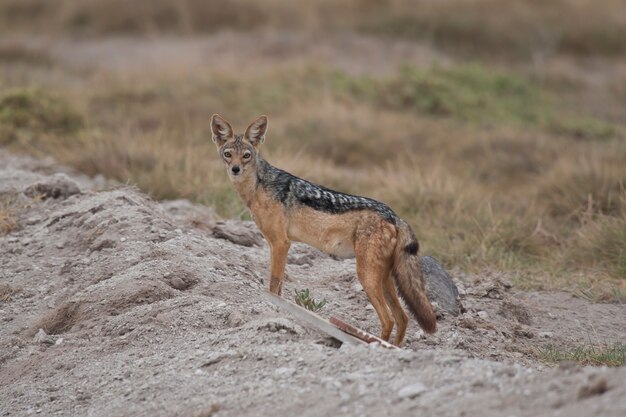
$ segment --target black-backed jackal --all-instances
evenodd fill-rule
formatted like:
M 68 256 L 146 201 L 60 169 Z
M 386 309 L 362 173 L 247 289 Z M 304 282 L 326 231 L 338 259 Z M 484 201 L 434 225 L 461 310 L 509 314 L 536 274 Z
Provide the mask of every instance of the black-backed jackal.
M 258 151 L 265 138 L 268 125 L 267 116 L 261 116 L 249 125 L 244 134 L 235 134 L 230 124 L 216 113 L 211 120 L 212 138 L 216 145 L 235 189 L 251 212 L 255 222 L 268 242 L 271 250 L 270 291 L 280 295 L 283 285 L 287 254 L 292 241 L 304 242 L 330 254 L 346 257 L 355 254 L 358 277 L 381 322 L 381 339 L 389 340 L 395 321 L 397 326 L 395 344 L 399 346 L 404 339 L 408 318 L 398 299 L 396 288 L 422 328 L 430 334 L 436 331 L 436 318 L 425 292 L 417 254 L 419 246 L 412 229 L 385 204 L 371 199 L 337 192 L 311 183 L 272 166 L 261 157 Z

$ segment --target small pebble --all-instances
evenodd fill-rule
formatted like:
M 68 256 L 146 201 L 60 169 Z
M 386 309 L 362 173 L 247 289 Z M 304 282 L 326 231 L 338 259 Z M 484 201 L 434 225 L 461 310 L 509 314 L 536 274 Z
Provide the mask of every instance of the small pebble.
M 41 221 L 43 219 L 39 216 L 33 216 L 35 217 L 31 217 L 27 219 L 26 220 L 26 224 L 29 225 L 33 225 Z
M 399 390 L 398 394 L 399 398 L 403 399 L 408 398 L 412 399 L 418 396 L 427 390 L 425 386 L 420 382 L 418 382 L 413 384 L 405 386 L 405 387 Z
M 294 368 L 283 367 L 279 367 L 281 368 L 278 368 L 274 371 L 275 375 L 279 376 L 283 376 L 290 377 L 294 375 L 296 371 Z

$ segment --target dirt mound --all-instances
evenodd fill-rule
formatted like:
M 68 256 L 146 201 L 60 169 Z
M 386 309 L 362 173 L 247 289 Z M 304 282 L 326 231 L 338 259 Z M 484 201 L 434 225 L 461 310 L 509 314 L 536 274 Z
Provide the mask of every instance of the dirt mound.
M 439 306 L 439 331 L 427 338 L 412 321 L 404 350 L 390 351 L 375 347 L 335 347 L 324 335 L 310 329 L 265 301 L 258 293 L 267 286 L 268 249 L 251 222 L 220 221 L 212 210 L 183 201 L 160 204 L 128 186 L 101 192 L 103 180 L 93 181 L 47 163 L 0 153 L 0 198 L 8 198 L 18 226 L 0 238 L 0 283 L 3 287 L 0 308 L 0 415 L 91 415 L 95 416 L 244 415 L 375 415 L 379 414 L 496 415 L 625 415 L 626 370 L 569 366 L 550 369 L 537 360 L 536 350 L 548 345 L 565 345 L 585 339 L 591 330 L 602 342 L 623 341 L 625 306 L 592 304 L 564 293 L 521 292 L 513 290 L 503 275 L 494 273 L 475 276 L 453 273 L 458 290 L 443 283 L 436 291 L 459 297 L 463 305 Z M 291 298 L 294 291 L 308 287 L 316 298 L 328 300 L 320 315 L 334 315 L 377 334 L 379 323 L 356 277 L 354 260 L 335 260 L 307 246 L 296 244 L 289 253 L 284 297 Z

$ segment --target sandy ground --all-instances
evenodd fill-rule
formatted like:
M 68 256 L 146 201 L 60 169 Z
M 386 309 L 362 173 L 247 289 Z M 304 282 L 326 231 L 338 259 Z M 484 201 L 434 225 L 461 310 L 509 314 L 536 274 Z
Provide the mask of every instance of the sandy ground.
M 540 347 L 581 345 L 591 339 L 606 342 L 624 341 L 625 305 L 593 304 L 564 293 L 515 291 L 501 273 L 472 276 L 454 273 L 467 312 L 457 317 L 442 313 L 437 334 L 426 338 L 412 321 L 404 350 L 392 351 L 374 346 L 341 346 L 265 301 L 259 294 L 266 285 L 268 250 L 252 223 L 219 221 L 211 209 L 180 201 L 158 204 L 134 189 L 113 187 L 101 178 L 95 180 L 77 175 L 54 163 L 13 156 L 0 150 L 0 197 L 13 202 L 20 227 L 0 239 L 0 284 L 8 284 L 14 293 L 0 305 L 0 415 L 166 416 L 351 415 L 503 415 L 626 416 L 626 369 L 590 368 L 567 363 L 553 369 L 538 361 L 536 353 Z M 337 261 L 304 245 L 293 245 L 288 262 L 288 278 L 283 296 L 291 298 L 295 289 L 310 288 L 315 297 L 328 300 L 320 315 L 335 315 L 377 334 L 379 323 L 356 278 L 353 260 Z

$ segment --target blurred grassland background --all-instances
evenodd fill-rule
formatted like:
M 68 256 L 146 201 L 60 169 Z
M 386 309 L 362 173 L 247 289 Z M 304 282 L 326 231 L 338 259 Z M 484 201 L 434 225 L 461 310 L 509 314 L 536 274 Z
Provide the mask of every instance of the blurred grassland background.
M 86 173 L 131 182 L 158 199 L 185 198 L 215 207 L 224 217 L 246 217 L 244 207 L 233 192 L 208 134 L 208 115 L 218 111 L 241 130 L 260 113 L 268 114 L 271 127 L 262 153 L 272 163 L 302 177 L 345 192 L 370 196 L 386 202 L 414 226 L 424 252 L 440 258 L 447 266 L 472 271 L 506 271 L 520 288 L 566 289 L 596 300 L 614 301 L 626 298 L 626 2 L 619 0 L 317 0 L 305 1 L 253 0 L 218 1 L 214 0 L 0 0 L 0 147 L 40 156 L 51 156 Z M 0 233 L 18 227 L 6 201 L 0 205 Z

